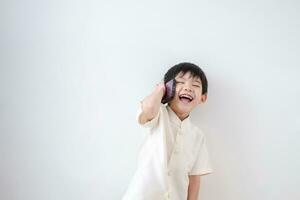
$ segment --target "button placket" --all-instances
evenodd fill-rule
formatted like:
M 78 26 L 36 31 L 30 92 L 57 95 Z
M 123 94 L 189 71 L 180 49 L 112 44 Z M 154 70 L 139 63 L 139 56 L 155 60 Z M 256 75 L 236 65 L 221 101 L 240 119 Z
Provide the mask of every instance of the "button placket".
M 178 135 L 182 135 L 182 129 L 180 127 L 177 132 Z
M 174 153 L 178 153 L 179 152 L 181 148 L 183 135 L 182 134 L 181 130 L 180 129 L 177 131 L 176 140 L 174 146 Z
M 182 130 L 180 129 L 178 129 L 176 135 L 176 141 L 181 140 L 182 136 Z
M 174 154 L 179 154 L 180 152 L 180 148 L 179 147 L 175 147 L 174 152 Z
M 168 176 L 171 176 L 172 175 L 172 171 L 171 169 L 173 161 L 174 158 L 176 161 L 176 156 L 178 156 L 178 154 L 179 154 L 181 150 L 182 136 L 177 135 L 176 138 L 175 143 L 173 147 L 173 150 L 172 150 L 169 162 L 169 165 L 170 167 L 167 172 Z

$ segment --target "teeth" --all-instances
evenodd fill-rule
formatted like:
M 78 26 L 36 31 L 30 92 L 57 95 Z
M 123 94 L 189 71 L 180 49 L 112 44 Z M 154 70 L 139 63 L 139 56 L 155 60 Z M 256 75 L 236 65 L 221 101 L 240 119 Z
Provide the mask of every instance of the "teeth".
M 185 94 L 179 96 L 181 97 L 185 97 L 190 99 L 190 100 L 194 99 L 190 96 Z

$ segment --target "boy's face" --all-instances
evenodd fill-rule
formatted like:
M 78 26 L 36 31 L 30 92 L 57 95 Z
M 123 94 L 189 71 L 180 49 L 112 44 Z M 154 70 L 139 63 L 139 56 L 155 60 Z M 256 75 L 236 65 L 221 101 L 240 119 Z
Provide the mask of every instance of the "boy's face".
M 178 116 L 181 120 L 182 120 L 187 117 L 192 110 L 198 105 L 198 104 L 206 102 L 207 94 L 202 95 L 202 86 L 200 78 L 196 77 L 192 77 L 190 72 L 186 72 L 184 76 L 182 72 L 180 72 L 175 78 L 176 82 L 177 80 L 176 86 L 176 90 L 174 98 L 169 102 L 169 105 L 172 109 Z M 192 99 L 190 100 L 188 99 L 183 96 L 187 95 Z

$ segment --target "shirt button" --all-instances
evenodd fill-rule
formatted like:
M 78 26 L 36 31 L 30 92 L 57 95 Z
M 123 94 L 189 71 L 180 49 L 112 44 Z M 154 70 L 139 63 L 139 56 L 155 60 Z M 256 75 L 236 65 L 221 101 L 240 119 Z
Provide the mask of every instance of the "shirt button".
M 181 151 L 180 150 L 179 148 L 175 148 L 174 153 L 177 154 Z
M 164 195 L 164 199 L 169 200 L 170 199 L 170 195 L 169 192 L 166 192 Z

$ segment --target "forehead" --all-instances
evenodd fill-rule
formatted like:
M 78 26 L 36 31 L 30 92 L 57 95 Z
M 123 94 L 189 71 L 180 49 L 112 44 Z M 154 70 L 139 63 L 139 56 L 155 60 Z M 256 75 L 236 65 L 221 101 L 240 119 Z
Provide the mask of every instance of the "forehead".
M 199 77 L 192 77 L 192 75 L 188 70 L 188 73 L 187 71 L 184 75 L 183 72 L 179 72 L 176 76 L 175 78 L 182 79 L 187 79 L 185 80 L 190 79 L 192 79 L 194 81 L 201 82 Z

